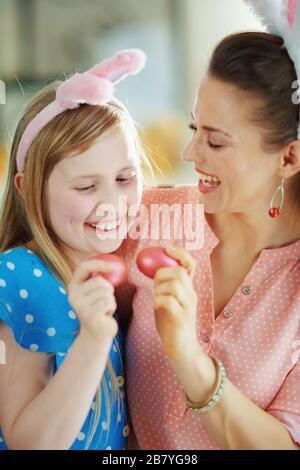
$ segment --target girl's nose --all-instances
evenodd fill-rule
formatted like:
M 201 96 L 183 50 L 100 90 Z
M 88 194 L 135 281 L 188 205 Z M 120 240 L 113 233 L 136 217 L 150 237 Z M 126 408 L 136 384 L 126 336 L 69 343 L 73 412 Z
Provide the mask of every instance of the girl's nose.
M 99 202 L 96 211 L 97 216 L 105 219 L 112 220 L 116 220 L 125 216 L 128 210 L 128 201 L 126 196 L 125 196 L 115 194 L 104 202 Z

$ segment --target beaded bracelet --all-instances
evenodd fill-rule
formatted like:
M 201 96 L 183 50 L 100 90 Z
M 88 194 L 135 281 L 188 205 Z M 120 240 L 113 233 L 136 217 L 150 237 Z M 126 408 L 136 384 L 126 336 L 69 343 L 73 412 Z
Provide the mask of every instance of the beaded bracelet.
M 211 358 L 216 366 L 217 372 L 217 378 L 216 382 L 217 384 L 215 390 L 208 400 L 201 404 L 197 404 L 190 402 L 185 392 L 184 396 L 187 408 L 197 413 L 201 414 L 206 412 L 212 409 L 219 401 L 224 392 L 226 380 L 227 380 L 227 376 L 226 371 L 221 361 L 216 356 Z

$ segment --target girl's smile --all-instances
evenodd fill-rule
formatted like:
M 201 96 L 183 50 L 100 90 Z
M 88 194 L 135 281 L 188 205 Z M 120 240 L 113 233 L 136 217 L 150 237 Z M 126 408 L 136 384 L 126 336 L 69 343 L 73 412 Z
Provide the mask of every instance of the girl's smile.
M 106 132 L 89 148 L 85 151 L 65 158 L 56 165 L 49 179 L 48 195 L 50 219 L 54 230 L 58 235 L 65 249 L 71 257 L 83 259 L 93 253 L 110 253 L 117 250 L 126 236 L 131 219 L 128 214 L 129 207 L 139 203 L 141 199 L 142 187 L 139 156 L 131 136 L 126 130 L 126 123 L 115 126 Z

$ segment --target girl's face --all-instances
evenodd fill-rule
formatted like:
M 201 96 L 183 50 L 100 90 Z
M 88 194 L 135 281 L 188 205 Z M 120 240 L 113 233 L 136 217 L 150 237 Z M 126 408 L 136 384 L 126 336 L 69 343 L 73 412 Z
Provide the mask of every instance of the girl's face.
M 126 124 L 114 126 L 102 135 L 86 152 L 62 159 L 54 168 L 49 178 L 47 195 L 49 216 L 52 228 L 61 241 L 61 248 L 73 259 L 81 261 L 91 254 L 98 253 L 110 253 L 117 250 L 125 237 L 133 217 L 128 217 L 128 210 L 130 206 L 140 203 L 142 192 L 142 179 L 139 158 L 132 135 L 124 129 Z
M 269 209 L 270 201 L 275 190 L 279 185 L 281 181 L 278 171 L 280 157 L 278 153 L 266 153 L 262 147 L 262 136 L 257 128 L 249 122 L 249 114 L 253 101 L 235 87 L 207 76 L 200 87 L 195 102 L 192 119 L 193 137 L 184 150 L 184 159 L 195 163 L 195 169 L 199 174 L 199 186 L 200 202 L 203 202 L 206 213 L 222 213 L 235 212 L 246 213 L 250 210 L 257 214 L 265 214 Z

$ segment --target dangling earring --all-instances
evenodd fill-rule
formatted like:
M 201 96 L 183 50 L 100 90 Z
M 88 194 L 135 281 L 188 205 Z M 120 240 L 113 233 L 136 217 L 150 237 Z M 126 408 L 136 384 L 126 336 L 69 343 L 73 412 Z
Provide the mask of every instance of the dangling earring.
M 281 184 L 276 190 L 273 195 L 270 205 L 269 216 L 272 218 L 276 218 L 279 216 L 283 206 L 285 194 L 284 183 L 285 183 L 285 179 L 283 177 L 282 180 Z M 281 194 L 281 200 L 280 207 L 278 208 L 274 207 L 274 201 L 276 196 L 279 191 Z

